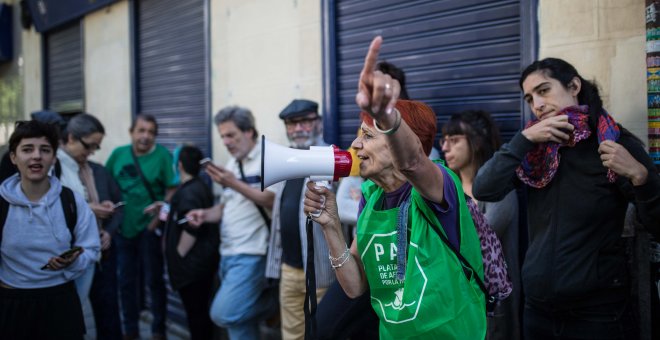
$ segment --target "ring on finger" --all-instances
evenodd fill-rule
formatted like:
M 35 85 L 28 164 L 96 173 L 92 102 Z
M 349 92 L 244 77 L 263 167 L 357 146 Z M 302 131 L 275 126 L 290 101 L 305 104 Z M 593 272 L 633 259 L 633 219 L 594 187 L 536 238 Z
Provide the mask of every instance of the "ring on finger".
M 386 83 L 385 86 L 385 90 L 387 90 L 391 89 L 391 85 L 390 83 Z

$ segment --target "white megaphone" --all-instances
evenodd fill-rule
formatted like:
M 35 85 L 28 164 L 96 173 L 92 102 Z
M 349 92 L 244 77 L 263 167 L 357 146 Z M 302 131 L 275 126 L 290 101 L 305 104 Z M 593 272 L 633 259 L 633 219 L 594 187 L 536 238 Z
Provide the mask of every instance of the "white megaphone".
M 268 140 L 262 134 L 261 190 L 273 184 L 290 179 L 310 177 L 311 181 L 336 181 L 341 177 L 347 177 L 350 173 L 352 162 L 351 154 L 347 151 L 341 150 L 334 145 L 328 146 L 311 146 L 309 150 L 294 149 L 274 143 Z

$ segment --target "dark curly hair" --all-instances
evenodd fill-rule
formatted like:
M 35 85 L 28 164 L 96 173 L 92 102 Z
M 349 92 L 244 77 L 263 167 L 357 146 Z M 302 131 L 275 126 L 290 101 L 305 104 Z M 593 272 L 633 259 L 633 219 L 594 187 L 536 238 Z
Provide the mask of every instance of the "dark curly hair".
M 18 146 L 23 139 L 30 138 L 36 138 L 45 137 L 46 139 L 53 149 L 54 154 L 57 150 L 58 146 L 59 134 L 58 129 L 55 125 L 41 122 L 36 120 L 31 120 L 29 121 L 20 121 L 16 122 L 16 127 L 9 139 L 9 149 L 11 153 L 15 153 Z

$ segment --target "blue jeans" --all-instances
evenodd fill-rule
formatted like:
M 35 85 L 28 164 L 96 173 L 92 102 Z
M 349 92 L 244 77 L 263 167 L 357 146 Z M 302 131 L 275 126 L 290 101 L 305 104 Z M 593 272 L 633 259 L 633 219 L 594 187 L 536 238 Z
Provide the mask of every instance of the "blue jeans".
M 268 290 L 267 283 L 265 276 L 266 257 L 258 255 L 236 255 L 234 256 L 225 256 L 221 258 L 219 274 L 221 285 L 213 300 L 210 311 L 211 318 L 216 325 L 226 328 L 231 340 L 254 340 L 260 337 L 258 324 L 260 319 L 275 311 L 277 307 L 275 291 Z
M 153 232 L 145 230 L 133 239 L 126 238 L 121 235 L 116 236 L 118 256 L 118 274 L 123 321 L 124 334 L 139 334 L 138 324 L 139 314 L 141 304 L 139 290 L 139 270 L 143 270 L 145 280 L 149 288 L 151 300 L 151 310 L 153 317 L 151 328 L 152 333 L 165 334 L 166 300 L 166 290 L 164 280 L 164 263 L 160 237 Z

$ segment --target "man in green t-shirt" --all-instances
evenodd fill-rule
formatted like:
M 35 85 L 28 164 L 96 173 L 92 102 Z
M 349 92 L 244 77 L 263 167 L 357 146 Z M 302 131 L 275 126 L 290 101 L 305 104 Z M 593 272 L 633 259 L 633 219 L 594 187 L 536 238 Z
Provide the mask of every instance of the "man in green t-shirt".
M 165 198 L 167 191 L 175 186 L 172 156 L 166 148 L 155 143 L 158 126 L 155 118 L 150 115 L 137 115 L 130 128 L 131 144 L 115 148 L 107 162 L 106 166 L 121 187 L 123 199 L 126 203 L 124 210 L 124 219 L 117 237 L 118 262 L 124 334 L 125 339 L 137 339 L 139 335 L 138 323 L 140 304 L 138 290 L 138 270 L 144 270 L 144 277 L 150 288 L 151 298 L 151 311 L 153 315 L 152 332 L 154 338 L 165 337 L 166 293 L 163 277 L 163 258 L 160 245 L 160 233 L 154 228 L 157 217 L 145 213 L 145 208 L 156 201 L 161 201 Z

